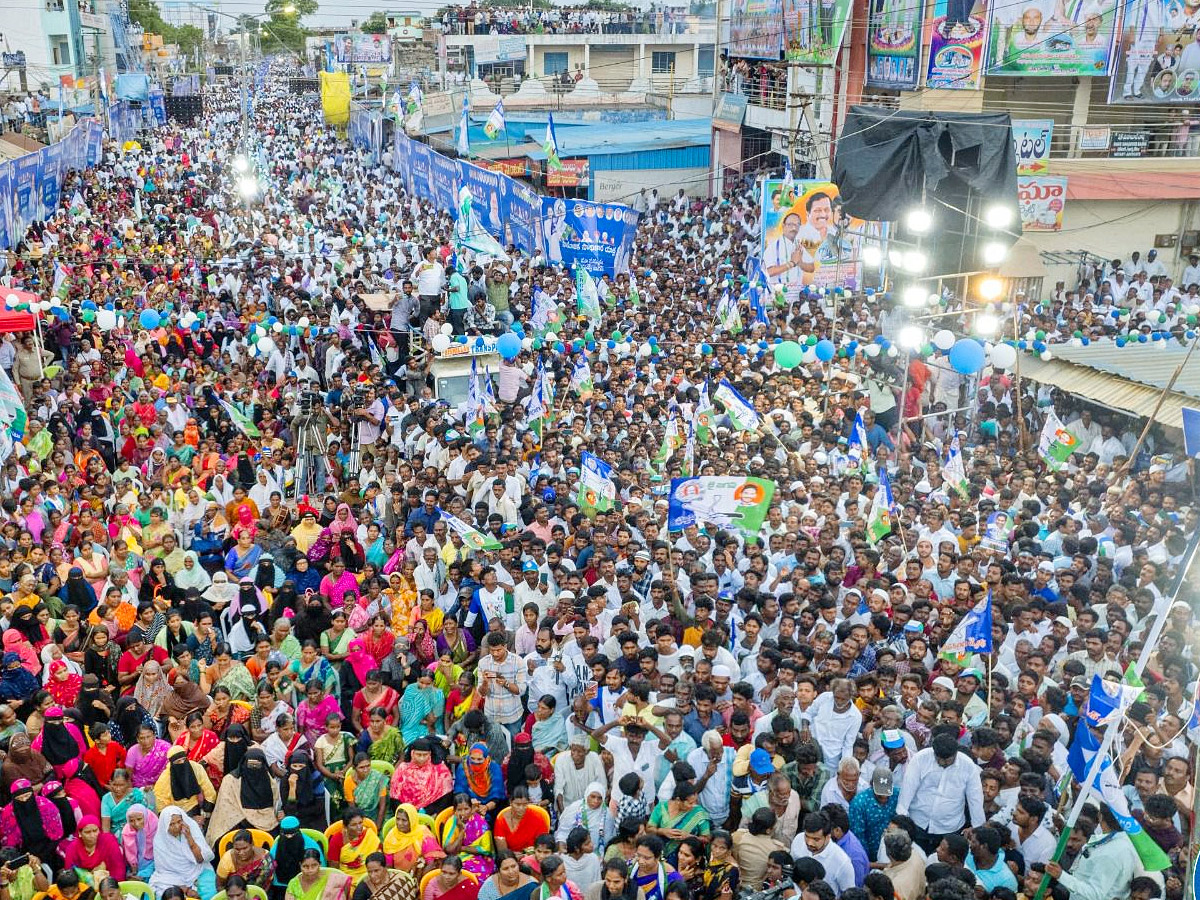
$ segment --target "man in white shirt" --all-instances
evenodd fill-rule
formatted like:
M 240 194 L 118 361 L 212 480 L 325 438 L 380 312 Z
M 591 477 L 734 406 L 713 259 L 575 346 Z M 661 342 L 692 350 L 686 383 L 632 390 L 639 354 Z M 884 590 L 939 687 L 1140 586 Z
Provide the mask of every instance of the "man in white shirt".
M 910 816 L 921 830 L 915 840 L 929 855 L 935 852 L 944 835 L 961 831 L 966 823 L 964 812 L 964 797 L 970 813 L 970 823 L 973 828 L 986 822 L 979 767 L 968 755 L 959 752 L 958 742 L 952 734 L 941 732 L 934 737 L 931 746 L 920 751 L 911 758 L 905 773 L 896 810 L 897 814 Z
M 1185 290 L 1194 284 L 1200 285 L 1200 255 L 1192 254 L 1188 258 L 1188 265 L 1184 269 L 1180 281 L 1180 286 Z
M 791 855 L 796 858 L 812 858 L 821 863 L 825 871 L 824 879 L 839 897 L 844 891 L 855 886 L 855 877 L 853 865 L 847 853 L 832 839 L 830 821 L 822 811 L 806 814 L 803 821 L 803 833 L 796 835 L 791 846 Z
M 812 724 L 812 737 L 821 747 L 823 754 L 823 765 L 832 773 L 837 771 L 838 764 L 843 756 L 851 756 L 854 742 L 861 728 L 862 714 L 853 703 L 854 685 L 849 679 L 838 679 L 831 685 L 831 690 L 818 696 L 810 708 Z

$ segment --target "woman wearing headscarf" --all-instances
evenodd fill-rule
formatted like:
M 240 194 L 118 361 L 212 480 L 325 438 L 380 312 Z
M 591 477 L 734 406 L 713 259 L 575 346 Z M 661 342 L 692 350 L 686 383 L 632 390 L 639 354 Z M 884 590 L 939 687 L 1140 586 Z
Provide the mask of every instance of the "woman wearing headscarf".
M 76 835 L 65 842 L 61 849 L 64 865 L 68 868 L 79 868 L 90 872 L 95 883 L 106 876 L 122 880 L 126 877 L 127 865 L 120 843 L 113 834 L 102 831 L 99 819 L 89 815 L 80 820 Z
M 244 659 L 251 655 L 258 641 L 267 638 L 267 630 L 259 619 L 264 608 L 257 589 L 252 582 L 244 581 L 239 586 L 238 600 L 226 610 L 222 618 L 230 648 L 235 658 Z
M 211 865 L 215 854 L 206 842 L 201 826 L 178 806 L 171 805 L 164 808 L 159 815 L 153 844 L 155 869 L 150 879 L 150 887 L 160 896 L 169 887 L 193 888 L 202 900 L 210 900 L 216 893 L 215 873 Z
M 63 826 L 64 838 L 70 837 L 77 833 L 77 823 L 81 821 L 84 815 L 78 802 L 75 798 L 68 796 L 66 789 L 62 783 L 54 780 L 49 780 L 42 787 L 41 796 L 53 803 L 58 811 Z
M 154 604 L 155 609 L 161 611 L 182 602 L 183 593 L 177 586 L 173 577 L 167 570 L 165 560 L 156 557 L 149 562 L 147 571 L 139 588 L 138 595 L 139 603 L 148 602 Z M 154 634 L 147 634 L 147 640 L 152 640 L 157 632 L 156 628 Z
M 24 664 L 20 653 L 6 649 L 2 658 L 3 669 L 0 673 L 0 700 L 7 702 L 22 702 L 33 697 L 41 687 L 39 680 Z M 15 635 L 16 641 L 23 643 L 23 639 L 19 635 Z M 10 632 L 5 635 L 7 648 L 7 636 Z
M 4 846 L 18 848 L 48 861 L 57 859 L 57 842 L 63 838 L 62 821 L 55 805 L 44 798 L 36 795 L 33 786 L 28 780 L 21 779 L 11 784 L 12 801 L 0 811 L 0 838 Z
M 93 611 L 98 605 L 98 598 L 95 590 L 85 578 L 82 568 L 76 566 L 69 569 L 68 576 L 61 590 L 61 596 L 65 604 L 72 606 L 79 610 L 81 616 L 85 617 Z
M 163 704 L 170 689 L 161 665 L 151 658 L 143 664 L 142 673 L 137 680 L 132 696 L 151 717 L 157 719 L 162 713 Z
M 154 871 L 154 838 L 157 828 L 158 816 L 141 803 L 133 803 L 127 811 L 125 823 L 121 828 L 119 836 L 128 872 L 135 874 L 138 879 L 148 880 Z
M 279 782 L 278 790 L 284 812 L 299 819 L 303 826 L 323 830 L 326 824 L 324 801 L 324 784 L 312 761 L 309 749 L 299 749 L 293 753 Z
M 86 744 L 81 733 L 76 725 L 65 720 L 63 708 L 53 705 L 45 711 L 43 729 L 33 741 L 33 749 L 41 752 L 54 769 L 57 778 L 64 781 L 75 774 L 78 770 L 81 758 L 86 748 Z
M 279 807 L 279 789 L 269 771 L 265 755 L 261 749 L 255 747 L 247 750 L 238 768 L 223 778 L 207 831 L 209 841 L 214 842 L 227 832 L 239 827 L 251 827 L 266 831 L 273 831 L 278 821 L 276 811 Z
M 455 774 L 455 793 L 466 793 L 484 806 L 491 819 L 507 796 L 500 764 L 491 758 L 488 746 L 482 742 L 477 742 L 470 747 L 466 758 Z
M 185 593 L 193 591 L 201 595 L 212 583 L 212 579 L 202 566 L 198 555 L 195 551 L 189 550 L 184 555 L 182 568 L 174 575 L 176 586 Z
M 322 533 L 322 529 L 318 523 L 315 510 L 307 506 L 300 506 L 301 520 L 290 532 L 291 536 L 295 539 L 297 548 L 302 553 L 307 553 Z
M 82 685 L 82 676 L 71 672 L 66 661 L 62 659 L 56 659 L 48 665 L 48 676 L 45 687 L 57 705 L 65 707 L 74 706 L 79 696 Z
M 121 650 L 106 627 L 102 624 L 93 629 L 85 650 L 83 668 L 85 676 L 91 675 L 97 678 L 102 689 L 111 696 L 117 692 L 119 685 L 119 670 Z
M 201 816 L 216 800 L 216 792 L 203 766 L 188 759 L 187 752 L 183 747 L 173 746 L 168 752 L 168 765 L 154 784 L 155 808 L 162 809 L 173 804 L 193 816 Z
M 306 850 L 312 849 L 320 852 L 321 847 L 315 840 L 302 832 L 299 820 L 292 816 L 287 816 L 279 822 L 280 834 L 272 846 L 271 853 L 275 859 L 275 872 L 270 894 L 273 900 L 282 900 L 284 891 L 288 883 L 299 874 L 302 857 Z
M 332 617 L 325 605 L 320 595 L 314 592 L 310 594 L 303 594 L 303 603 L 299 607 L 293 620 L 292 629 L 293 635 L 302 644 L 308 641 L 314 641 L 319 648 L 321 635 L 332 626 Z
M 445 763 L 433 759 L 434 743 L 429 737 L 422 737 L 413 742 L 406 750 L 406 761 L 396 765 L 390 788 L 390 796 L 401 803 L 410 803 L 415 807 L 432 813 L 446 807 L 450 799 L 453 786 L 453 777 Z
M 156 738 L 159 730 L 155 721 L 133 696 L 117 699 L 113 717 L 111 721 L 114 737 L 128 749 L 133 747 L 139 740 L 139 732 L 142 727 L 147 727 Z
M 10 737 L 8 752 L 0 769 L 0 780 L 7 789 L 18 781 L 25 780 L 36 786 L 40 786 L 52 773 L 52 767 L 41 753 L 33 750 L 30 738 L 22 731 Z
M 593 782 L 588 785 L 582 798 L 573 802 L 566 807 L 559 819 L 556 839 L 565 845 L 567 837 L 573 828 L 582 827 L 588 830 L 597 853 L 603 858 L 606 845 L 617 831 L 617 821 L 605 802 L 605 786 L 599 782 Z
M 80 714 L 82 723 L 85 729 L 97 724 L 108 724 L 112 718 L 114 709 L 111 697 L 103 688 L 99 678 L 94 674 L 84 674 L 81 679 L 80 686 L 80 691 L 75 705 Z
M 436 863 L 446 855 L 433 833 L 420 821 L 418 810 L 411 804 L 401 804 L 395 815 L 395 825 L 384 838 L 382 849 L 387 858 L 387 865 L 405 872 L 421 874 L 430 866 Z

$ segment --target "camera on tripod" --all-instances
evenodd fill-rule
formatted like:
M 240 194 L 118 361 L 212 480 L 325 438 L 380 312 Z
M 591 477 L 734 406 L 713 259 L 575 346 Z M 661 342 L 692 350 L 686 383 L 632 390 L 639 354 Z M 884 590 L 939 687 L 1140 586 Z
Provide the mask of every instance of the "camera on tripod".
M 308 390 L 300 392 L 298 399 L 298 404 L 300 415 L 311 415 L 323 406 L 323 398 L 319 392 Z
M 754 891 L 739 894 L 739 900 L 777 900 L 781 897 L 788 891 L 796 888 L 795 883 L 790 879 L 784 879 L 784 880 L 770 887 Z

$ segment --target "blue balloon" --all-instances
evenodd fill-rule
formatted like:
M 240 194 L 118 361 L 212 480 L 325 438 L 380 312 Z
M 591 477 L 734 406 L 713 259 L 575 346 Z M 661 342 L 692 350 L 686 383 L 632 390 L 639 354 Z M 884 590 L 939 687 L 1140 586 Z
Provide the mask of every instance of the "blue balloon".
M 815 346 L 815 353 L 818 359 L 823 362 L 828 362 L 833 358 L 836 352 L 836 348 L 832 341 L 825 339 L 821 339 Z
M 1154 341 L 1161 341 L 1163 337 L 1162 332 L 1153 332 L 1150 338 Z
M 949 361 L 953 369 L 961 374 L 973 374 L 979 371 L 985 365 L 986 357 L 984 348 L 978 341 L 968 338 L 964 338 L 955 342 L 949 353 Z
M 510 360 L 516 357 L 521 351 L 521 338 L 516 334 L 512 332 L 507 332 L 501 335 L 497 341 L 497 350 L 501 357 L 506 360 Z
M 151 309 L 147 309 L 140 314 L 139 321 L 142 327 L 148 330 L 157 328 L 160 323 L 160 317 L 157 311 Z
M 1089 346 L 1090 344 L 1090 338 L 1084 336 L 1081 340 L 1083 346 Z
M 1122 337 L 1117 337 L 1115 342 L 1117 347 L 1120 348 L 1124 347 L 1126 344 L 1126 339 Z
M 1147 343 L 1148 339 L 1145 334 L 1137 334 L 1137 341 L 1140 343 Z
M 82 310 L 96 310 L 98 305 L 92 300 L 88 299 L 83 301 L 80 305 Z
M 616 341 L 610 339 L 607 342 L 607 348 L 610 350 L 614 350 L 617 345 Z

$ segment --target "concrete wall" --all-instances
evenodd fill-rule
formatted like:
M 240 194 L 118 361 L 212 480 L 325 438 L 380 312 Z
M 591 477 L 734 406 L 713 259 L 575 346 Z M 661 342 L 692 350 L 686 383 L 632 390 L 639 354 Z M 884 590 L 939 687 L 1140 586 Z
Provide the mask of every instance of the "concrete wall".
M 629 205 L 642 188 L 657 188 L 660 199 L 673 197 L 682 187 L 689 196 L 706 197 L 709 193 L 709 174 L 707 168 L 688 168 L 684 169 L 612 170 L 593 170 L 593 200 L 619 202 Z

